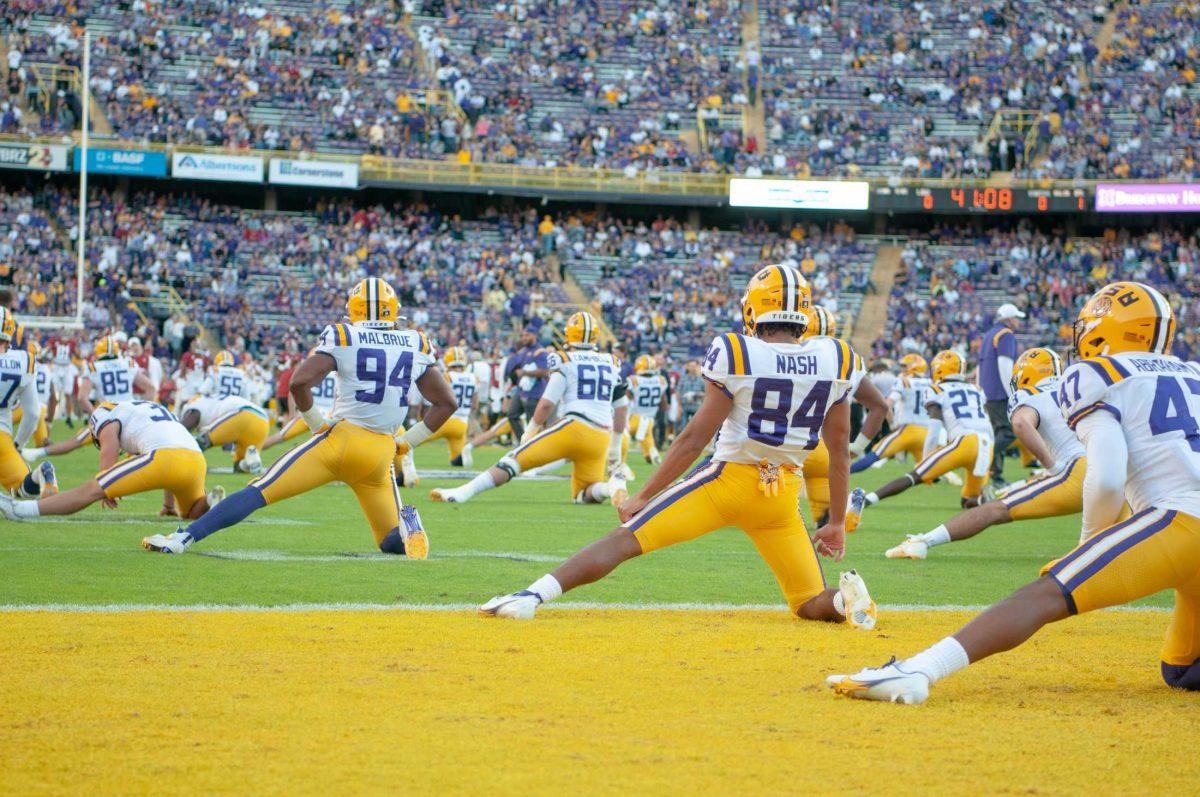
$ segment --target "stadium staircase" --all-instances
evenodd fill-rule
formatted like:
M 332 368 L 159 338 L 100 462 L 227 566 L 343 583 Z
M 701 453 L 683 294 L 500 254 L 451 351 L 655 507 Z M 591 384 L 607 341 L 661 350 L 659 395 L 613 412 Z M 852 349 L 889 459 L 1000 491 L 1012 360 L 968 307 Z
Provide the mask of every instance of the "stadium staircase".
M 896 244 L 886 244 L 878 246 L 871 274 L 871 280 L 876 289 L 875 293 L 866 295 L 863 300 L 853 327 L 851 343 L 858 352 L 870 352 L 872 344 L 884 333 L 888 315 L 890 297 L 895 278 L 901 264 L 901 254 L 903 247 Z
M 747 107 L 744 115 L 745 137 L 754 136 L 757 140 L 760 152 L 765 151 L 766 141 L 765 111 L 762 99 L 762 72 L 760 63 L 759 91 L 752 97 L 753 101 Z M 742 24 L 743 53 L 758 49 L 761 53 L 758 0 L 750 0 L 743 6 Z M 749 97 L 749 87 L 747 82 L 747 94 Z

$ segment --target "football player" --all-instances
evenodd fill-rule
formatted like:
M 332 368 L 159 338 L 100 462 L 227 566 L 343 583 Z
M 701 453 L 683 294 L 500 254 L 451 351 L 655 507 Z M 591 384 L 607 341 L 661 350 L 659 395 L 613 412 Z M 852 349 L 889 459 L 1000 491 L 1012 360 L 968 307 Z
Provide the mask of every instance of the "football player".
M 192 339 L 188 350 L 181 355 L 177 368 L 172 377 L 176 385 L 174 404 L 175 413 L 181 412 L 184 403 L 199 394 L 200 385 L 205 381 L 207 369 L 206 359 L 200 339 L 197 337 Z
M 332 412 L 336 398 L 337 382 L 335 373 L 330 373 L 325 376 L 320 383 L 312 389 L 313 407 L 328 419 Z M 280 443 L 288 441 L 310 432 L 308 427 L 301 415 L 296 414 L 286 423 L 280 432 L 270 435 L 264 440 L 261 450 L 266 450 Z
M 251 386 L 243 367 L 239 364 L 234 354 L 228 350 L 221 350 L 214 358 L 209 373 L 199 387 L 199 395 L 221 398 L 229 397 L 248 398 Z
M 261 447 L 269 432 L 269 424 L 266 412 L 243 398 L 232 395 L 224 398 L 198 396 L 185 405 L 181 423 L 190 431 L 201 430 L 196 440 L 202 452 L 213 446 L 222 447 L 229 444 L 234 445 L 233 471 L 256 474 L 262 472 Z
M 381 551 L 424 559 L 428 552 L 428 539 L 413 508 L 403 507 L 393 473 L 393 461 L 399 441 L 413 447 L 426 440 L 458 407 L 425 336 L 417 331 L 396 329 L 400 308 L 394 289 L 382 279 L 371 277 L 358 282 L 348 295 L 347 312 L 349 322 L 326 326 L 313 352 L 297 367 L 291 378 L 290 392 L 295 404 L 314 436 L 279 458 L 262 476 L 231 496 L 200 520 L 169 535 L 154 535 L 142 541 L 147 550 L 176 554 L 185 552 L 192 544 L 241 521 L 260 508 L 339 480 L 352 488 Z M 414 380 L 431 405 L 425 417 L 398 439 L 394 437 L 406 418 L 409 387 Z M 337 375 L 337 397 L 330 424 L 313 403 L 312 391 L 331 371 Z
M 865 379 L 867 369 L 861 357 L 855 354 L 851 372 L 851 397 L 866 408 L 867 414 L 861 432 L 850 444 L 851 455 L 860 454 L 882 427 L 888 408 L 886 400 L 870 380 Z M 819 527 L 824 525 L 830 500 L 829 473 L 829 451 L 822 440 L 803 462 L 802 471 L 805 482 L 805 494 L 808 498 L 812 520 Z M 809 309 L 809 323 L 805 330 L 804 339 L 820 336 L 836 337 L 836 320 L 833 314 L 821 306 L 815 305 Z M 846 532 L 853 532 L 856 526 L 846 522 Z
M 525 471 L 563 459 L 572 462 L 571 495 L 576 503 L 599 503 L 611 499 L 614 488 L 604 477 L 612 433 L 614 413 L 613 400 L 624 395 L 624 386 L 617 378 L 617 365 L 611 353 L 597 351 L 598 325 L 588 312 L 576 312 L 568 320 L 564 331 L 565 350 L 550 358 L 551 375 L 539 399 L 520 445 L 470 482 L 457 488 L 432 490 L 430 496 L 436 501 L 463 503 L 482 492 L 502 486 Z M 560 417 L 556 422 L 546 425 L 556 407 Z
M 963 508 L 979 505 L 990 462 L 993 442 L 992 428 L 984 407 L 985 400 L 981 388 L 965 381 L 967 361 L 955 351 L 945 350 L 935 356 L 932 365 L 933 385 L 925 406 L 931 418 L 945 425 L 949 441 L 921 460 L 910 473 L 892 480 L 876 491 L 867 493 L 859 487 L 854 490 L 847 513 L 847 524 L 857 526 L 866 507 L 903 492 L 920 482 L 929 484 L 950 471 L 961 468 L 967 472 L 961 492 Z M 929 434 L 939 433 L 931 429 Z
M 1167 300 L 1151 286 L 1134 282 L 1115 282 L 1098 290 L 1083 307 L 1074 326 L 1074 350 L 1081 359 L 1064 372 L 1055 392 L 1059 412 L 1082 443 L 1087 457 L 1080 546 L 1043 568 L 1041 577 L 981 614 L 961 630 L 911 658 L 847 675 L 830 676 L 828 681 L 837 693 L 861 698 L 906 703 L 923 703 L 932 684 L 972 663 L 1020 645 L 1046 625 L 1074 615 L 1130 602 L 1173 588 L 1176 603 L 1161 655 L 1161 674 L 1168 686 L 1200 691 L 1200 368 L 1170 355 L 1176 320 Z M 1126 501 L 1134 514 L 1118 521 Z
M 53 412 L 56 408 L 57 398 L 54 393 L 50 368 L 44 360 L 47 353 L 42 350 L 36 340 L 29 338 L 26 343 L 26 350 L 34 361 L 34 380 L 40 408 L 39 417 L 36 428 L 29 441 L 36 446 L 45 446 L 49 444 L 49 430 L 47 419 L 53 419 Z M 12 423 L 19 427 L 23 414 L 23 409 L 19 406 L 13 409 Z
M 80 378 L 77 391 L 77 401 L 87 414 L 93 411 L 93 400 L 114 404 L 134 401 L 136 395 L 151 401 L 155 398 L 153 385 L 147 376 L 121 353 L 118 340 L 113 335 L 106 335 L 97 340 L 93 353 L 93 360 L 88 364 L 85 374 Z
M 930 547 L 970 538 L 992 526 L 1013 521 L 1075 514 L 1081 511 L 1086 464 L 1083 447 L 1061 417 L 1054 396 L 1062 371 L 1060 358 L 1052 349 L 1032 348 L 1023 353 L 1014 365 L 1009 413 L 1012 426 L 1019 440 L 1034 453 L 1047 470 L 1044 475 L 1008 489 L 1000 498 L 963 512 L 929 532 L 909 536 L 903 543 L 885 552 L 888 558 L 924 559 Z
M 54 467 L 48 461 L 31 470 L 18 451 L 26 444 L 36 431 L 40 415 L 40 404 L 38 399 L 34 361 L 29 351 L 11 346 L 19 327 L 10 310 L 0 304 L 0 481 L 6 496 L 11 493 L 25 498 L 56 493 L 58 489 Z M 22 416 L 14 434 L 14 409 L 21 410 Z M 34 345 L 30 339 L 25 345 Z
M 71 515 L 97 502 L 115 510 L 121 497 L 160 489 L 164 490 L 163 514 L 200 518 L 224 493 L 219 487 L 207 496 L 205 492 L 206 461 L 191 435 L 166 408 L 152 402 L 137 400 L 118 404 L 103 402 L 95 408 L 88 420 L 90 439 L 98 446 L 100 472 L 81 486 L 37 500 L 15 501 L 0 499 L 0 510 L 10 520 L 23 520 L 36 517 Z M 75 445 L 72 440 L 50 446 L 44 453 L 62 453 L 55 447 Z M 122 450 L 130 456 L 119 460 Z
M 562 592 L 599 580 L 627 560 L 731 525 L 744 529 L 774 573 L 793 614 L 804 619 L 850 622 L 866 629 L 875 625 L 875 607 L 861 578 L 853 570 L 842 575 L 839 589 L 826 588 L 816 551 L 840 559 L 844 551 L 843 515 L 848 488 L 849 402 L 854 351 L 845 341 L 822 336 L 801 340 L 809 321 L 810 291 L 801 274 L 787 266 L 764 267 L 750 281 L 741 302 L 746 333 L 716 336 L 704 361 L 703 376 L 708 381 L 702 406 L 666 452 L 662 463 L 637 494 L 622 503 L 618 510 L 622 524 L 522 591 L 490 600 L 479 611 L 495 617 L 532 618 L 539 604 L 557 598 Z M 830 475 L 832 498 L 829 523 L 811 540 L 796 510 L 801 489 L 800 466 L 824 436 L 831 456 Z M 676 483 L 718 431 L 716 450 L 711 461 Z
M 447 349 L 443 357 L 443 363 L 446 369 L 446 376 L 455 397 L 457 408 L 452 416 L 424 442 L 445 439 L 448 445 L 451 466 L 470 467 L 474 464 L 470 452 L 465 451 L 469 423 L 478 403 L 478 387 L 474 374 L 467 370 L 468 363 L 465 347 L 455 346 Z M 404 485 L 415 486 L 419 481 L 412 457 L 412 450 L 400 445 L 395 462 L 396 468 L 403 473 Z
M 76 342 L 70 338 L 60 334 L 48 339 L 46 348 L 52 353 L 51 376 L 53 392 L 63 405 L 63 417 L 69 427 L 73 427 L 74 419 L 77 414 L 82 418 L 84 414 L 78 410 L 76 386 L 76 382 L 79 372 L 76 362 Z
M 661 462 L 661 456 L 655 442 L 655 428 L 657 416 L 667 405 L 668 381 L 661 373 L 652 355 L 643 354 L 636 359 L 633 373 L 628 380 L 630 401 L 628 435 L 622 445 L 622 462 L 625 461 L 629 436 L 638 442 L 646 462 L 657 465 Z
M 926 360 L 918 354 L 909 353 L 900 358 L 901 376 L 894 384 L 888 396 L 889 406 L 897 428 L 881 440 L 851 466 L 851 473 L 860 472 L 881 461 L 906 453 L 915 461 L 920 461 L 927 453 L 927 432 L 931 420 L 925 407 L 926 400 L 932 391 L 932 382 L 927 378 L 928 368 Z

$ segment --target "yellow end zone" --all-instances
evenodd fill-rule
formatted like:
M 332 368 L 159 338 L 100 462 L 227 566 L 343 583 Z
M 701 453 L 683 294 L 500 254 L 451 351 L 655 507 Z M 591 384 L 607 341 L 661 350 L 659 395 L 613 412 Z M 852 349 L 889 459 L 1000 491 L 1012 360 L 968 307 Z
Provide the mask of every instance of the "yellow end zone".
M 823 676 L 913 651 L 955 629 L 966 615 L 912 612 L 884 616 L 875 635 L 793 621 L 780 612 L 549 611 L 532 623 L 489 621 L 446 612 L 176 613 L 5 613 L 0 616 L 0 779 L 8 793 L 355 792 L 645 793 L 650 792 L 837 792 L 1184 793 L 1193 791 L 1200 771 L 1198 696 L 1169 690 L 1158 679 L 1157 653 L 1166 619 L 1161 613 L 1109 613 L 1059 624 L 1018 652 L 987 662 L 939 685 L 923 708 L 836 700 L 822 685 Z

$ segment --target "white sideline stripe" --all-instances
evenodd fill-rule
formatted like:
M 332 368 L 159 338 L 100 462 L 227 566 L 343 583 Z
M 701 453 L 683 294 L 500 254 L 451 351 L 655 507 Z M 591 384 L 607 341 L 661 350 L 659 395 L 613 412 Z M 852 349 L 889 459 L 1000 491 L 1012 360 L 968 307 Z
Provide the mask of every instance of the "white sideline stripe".
M 139 518 L 133 517 L 113 517 L 109 518 L 92 516 L 42 516 L 23 520 L 22 523 L 39 523 L 72 524 L 102 526 L 151 525 L 163 527 L 172 525 L 177 526 L 183 521 L 176 517 Z M 269 520 L 247 520 L 242 522 L 252 524 L 292 526 L 317 526 L 323 524 L 315 521 L 273 518 Z M 87 549 L 96 551 L 112 549 Z M 71 548 L 73 552 L 81 549 Z M 13 550 L 1 548 L 0 550 Z
M 479 604 L 466 603 L 430 604 L 426 603 L 300 603 L 275 605 L 253 604 L 41 604 L 0 604 L 0 612 L 128 613 L 137 612 L 332 612 L 338 611 L 369 612 L 401 611 L 442 612 L 474 611 Z M 551 611 L 558 609 L 598 611 L 610 610 L 655 611 L 767 612 L 788 614 L 780 604 L 688 603 L 557 602 Z M 946 605 L 901 604 L 879 606 L 881 612 L 905 613 L 922 612 L 977 612 L 988 607 L 981 605 Z M 1101 612 L 1165 613 L 1170 610 L 1163 607 L 1114 607 Z
M 291 554 L 266 550 L 233 550 L 231 551 L 191 551 L 197 555 L 217 559 L 262 562 L 366 562 L 409 563 L 413 561 L 403 557 L 381 553 L 305 554 Z M 561 562 L 565 556 L 529 554 L 517 552 L 465 551 L 435 552 L 430 554 L 428 561 L 453 558 L 493 558 L 527 562 Z

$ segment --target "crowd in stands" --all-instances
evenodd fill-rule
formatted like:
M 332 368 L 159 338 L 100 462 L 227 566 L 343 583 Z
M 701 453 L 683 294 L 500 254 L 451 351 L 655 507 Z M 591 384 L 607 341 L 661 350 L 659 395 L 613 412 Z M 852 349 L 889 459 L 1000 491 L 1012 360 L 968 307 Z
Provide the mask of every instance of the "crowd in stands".
M 909 241 L 903 252 L 901 269 L 892 290 L 886 334 L 874 343 L 875 356 L 897 356 L 912 351 L 927 355 L 977 338 L 993 324 L 993 313 L 1000 303 L 1013 300 L 1028 313 L 1018 336 L 1025 345 L 1049 345 L 1065 352 L 1072 342 L 1072 325 L 1081 303 L 1100 286 L 1119 279 L 1140 280 L 1159 287 L 1172 303 L 1177 314 L 1176 354 L 1191 360 L 1200 356 L 1200 235 L 1175 230 L 1142 234 L 1111 230 L 1097 238 L 1079 238 L 1041 232 L 1022 225 L 1014 229 L 980 234 L 951 226 Z
M 352 0 L 230 2 L 55 0 L 13 0 L 4 7 L 8 94 L 0 114 L 2 132 L 54 132 L 77 125 L 78 101 L 50 92 L 52 108 L 37 112 L 30 63 L 79 64 L 83 22 L 94 32 L 92 90 L 116 135 L 126 138 L 266 149 L 317 150 L 535 165 L 603 167 L 627 171 L 707 171 L 805 176 L 875 174 L 933 177 L 977 176 L 1008 168 L 1028 176 L 1196 177 L 1200 127 L 1194 53 L 1199 45 L 1196 0 L 1147 0 L 1113 9 L 1103 0 L 994 0 L 973 4 L 934 0 L 905 3 L 846 0 L 835 5 L 804 0 L 761 0 L 757 42 L 746 42 L 740 0 L 585 0 L 569 3 L 538 0 L 407 0 L 396 5 Z M 711 120 L 758 102 L 764 117 L 763 137 L 717 124 L 703 142 L 694 134 L 698 112 Z M 984 137 L 998 110 L 1026 111 L 1035 131 L 1018 128 Z M 1100 31 L 1109 14 L 1118 13 L 1111 42 L 1101 46 Z

